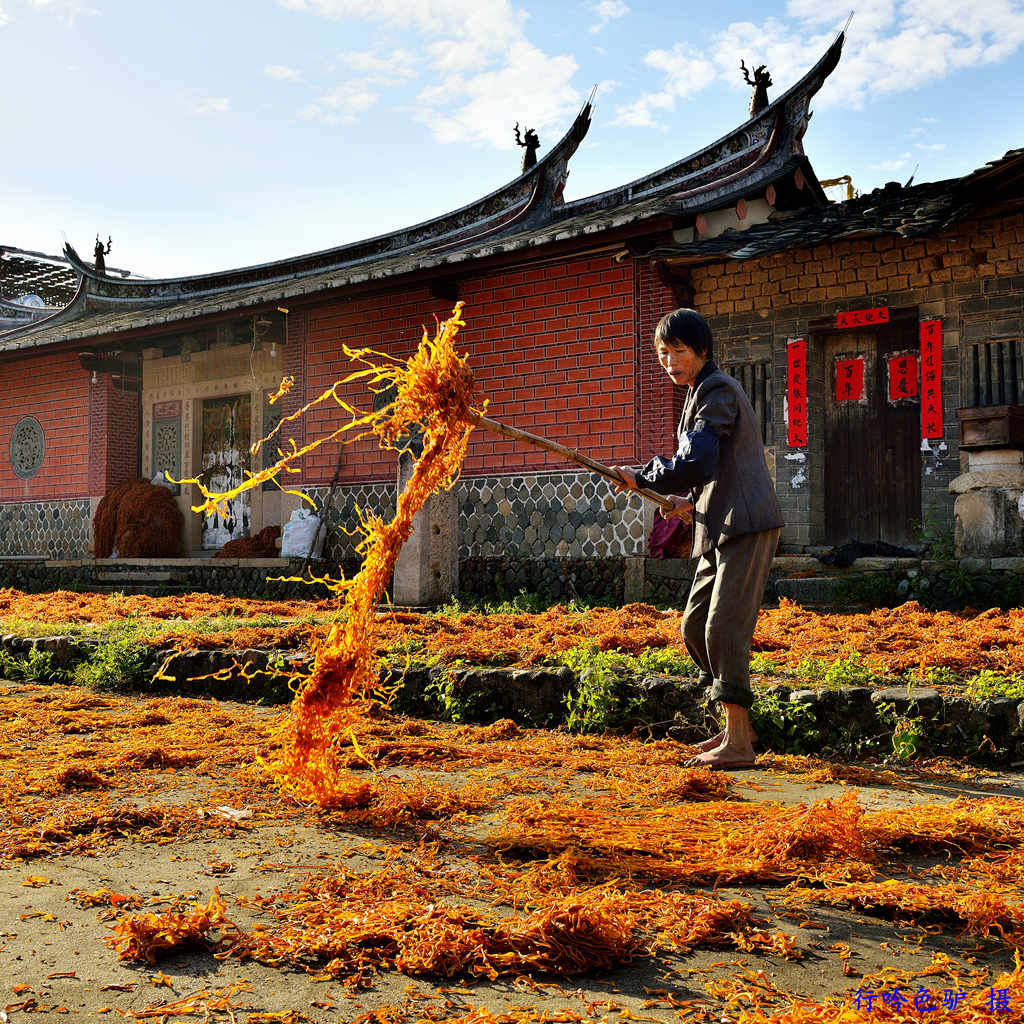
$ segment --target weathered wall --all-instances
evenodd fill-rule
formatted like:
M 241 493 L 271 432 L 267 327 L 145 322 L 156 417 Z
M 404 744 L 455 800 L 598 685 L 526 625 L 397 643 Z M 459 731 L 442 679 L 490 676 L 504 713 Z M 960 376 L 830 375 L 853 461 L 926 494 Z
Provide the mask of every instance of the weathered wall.
M 791 550 L 823 542 L 823 476 L 825 469 L 820 405 L 825 386 L 822 360 L 811 358 L 815 341 L 811 324 L 845 310 L 883 306 L 915 309 L 920 319 L 940 318 L 943 323 L 943 388 L 944 436 L 922 447 L 922 515 L 931 511 L 942 525 L 952 529 L 952 499 L 947 485 L 959 472 L 959 432 L 955 409 L 962 405 L 963 344 L 1003 337 L 1020 337 L 1024 302 L 1024 214 L 965 222 L 936 239 L 905 240 L 892 235 L 797 249 L 748 261 L 732 261 L 695 270 L 696 305 L 711 321 L 723 362 L 759 358 L 770 350 L 773 362 L 777 484 L 787 523 L 782 542 Z M 808 338 L 809 431 L 806 464 L 784 458 L 797 453 L 785 446 L 784 400 L 786 387 L 786 343 L 788 338 Z M 793 487 L 792 480 L 801 470 L 809 483 Z

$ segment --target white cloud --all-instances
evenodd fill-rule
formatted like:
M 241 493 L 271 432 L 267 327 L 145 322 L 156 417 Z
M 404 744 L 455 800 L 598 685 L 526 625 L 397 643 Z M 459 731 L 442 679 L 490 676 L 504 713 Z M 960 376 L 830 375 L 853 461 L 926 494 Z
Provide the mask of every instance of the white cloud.
M 899 157 L 876 163 L 870 164 L 870 169 L 878 171 L 894 171 L 906 167 L 911 156 L 909 152 L 900 155 Z
M 506 0 L 376 0 L 369 4 L 364 0 L 278 0 L 284 9 L 312 12 L 335 20 L 347 18 L 376 21 L 401 29 L 413 29 L 429 35 L 438 35 L 457 32 L 462 25 L 467 36 L 477 35 L 485 25 L 497 33 L 498 40 L 514 26 L 517 30 L 525 15 L 520 12 L 513 12 Z
M 69 28 L 73 26 L 76 20 L 82 16 L 97 16 L 101 14 L 100 10 L 90 7 L 78 0 L 29 0 L 30 6 L 40 10 L 49 10 L 56 14 Z M 7 20 L 2 10 L 0 10 L 0 24 Z
M 192 107 L 192 113 L 198 115 L 223 114 L 228 112 L 230 104 L 228 98 L 224 97 L 206 97 L 197 104 Z
M 342 55 L 343 61 L 354 70 L 362 73 L 366 81 L 384 85 L 398 84 L 416 76 L 416 66 L 422 59 L 410 51 L 402 49 L 397 49 L 388 55 L 382 56 L 376 51 L 352 51 Z
M 676 101 L 693 95 L 708 86 L 716 77 L 716 68 L 697 49 L 685 43 L 678 43 L 670 50 L 653 50 L 644 57 L 645 64 L 664 73 L 664 84 L 661 90 L 646 94 L 636 101 L 618 106 L 613 124 L 641 127 L 664 126 L 655 115 L 673 111 Z
M 348 124 L 355 122 L 358 115 L 375 105 L 379 98 L 379 94 L 371 89 L 365 79 L 353 79 L 341 83 L 318 98 L 308 106 L 299 112 L 299 117 L 306 120 L 319 120 L 329 125 Z
M 630 7 L 622 0 L 601 0 L 599 2 L 592 4 L 591 8 L 598 18 L 598 22 L 588 28 L 590 33 L 598 33 L 611 21 L 626 16 L 630 11 Z
M 513 44 L 502 67 L 466 76 L 452 76 L 422 91 L 419 98 L 425 106 L 415 113 L 415 118 L 429 125 L 439 142 L 487 141 L 500 149 L 515 148 L 513 125 L 518 120 L 522 130 L 529 127 L 541 132 L 546 129 L 565 130 L 567 118 L 580 103 L 580 96 L 570 82 L 578 67 L 570 57 L 550 57 L 524 40 Z M 557 140 L 541 138 L 544 149 Z
M 929 144 L 917 143 L 916 148 L 920 150 L 934 152 L 939 152 L 944 151 L 948 146 L 944 143 L 939 143 Z
M 893 25 L 896 19 L 896 0 L 863 0 L 853 5 L 848 0 L 787 0 L 786 15 L 809 26 L 813 25 L 821 29 L 842 28 L 852 11 L 851 31 L 861 35 L 877 33 Z
M 343 83 L 342 96 L 335 110 L 322 98 L 302 113 L 306 117 L 353 117 L 377 100 L 375 87 L 390 86 L 412 76 L 413 70 L 435 78 L 420 91 L 415 118 L 429 126 L 436 139 L 443 142 L 484 141 L 504 149 L 515 148 L 512 126 L 516 120 L 539 131 L 563 129 L 582 99 L 570 82 L 578 68 L 572 56 L 548 54 L 531 43 L 524 32 L 527 12 L 512 7 L 508 0 L 375 0 L 371 5 L 362 0 L 277 0 L 284 9 L 311 13 L 334 19 L 353 19 L 378 22 L 388 28 L 415 32 L 422 59 L 401 49 L 386 58 L 372 52 L 345 55 L 346 63 L 363 73 L 360 88 L 348 94 Z M 617 9 L 618 0 L 611 0 L 612 9 Z
M 846 40 L 842 59 L 814 102 L 817 107 L 848 105 L 858 108 L 888 94 L 917 89 L 962 70 L 1007 60 L 1024 46 L 1024 4 L 1019 0 L 868 0 L 857 6 Z M 749 67 L 766 64 L 774 81 L 769 98 L 777 97 L 817 62 L 847 19 L 850 0 L 787 0 L 784 17 L 770 17 L 759 23 L 736 21 L 715 36 L 699 53 L 685 42 L 648 54 L 647 64 L 664 73 L 663 85 L 618 108 L 616 123 L 660 127 L 659 116 L 673 111 L 676 100 L 688 98 L 717 79 L 739 90 L 747 89 L 738 68 L 741 58 Z
M 301 72 L 297 69 L 282 65 L 276 64 L 267 64 L 264 69 L 266 74 L 272 78 L 283 81 L 297 81 L 301 80 Z

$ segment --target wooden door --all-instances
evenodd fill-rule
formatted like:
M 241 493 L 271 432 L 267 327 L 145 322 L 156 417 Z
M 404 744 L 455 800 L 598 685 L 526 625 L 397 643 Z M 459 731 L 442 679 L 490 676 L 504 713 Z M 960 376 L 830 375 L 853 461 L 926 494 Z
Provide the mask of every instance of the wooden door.
M 250 465 L 251 423 L 251 400 L 248 394 L 203 400 L 202 413 L 202 480 L 210 491 L 224 493 L 241 484 Z M 250 536 L 250 492 L 244 492 L 227 503 L 227 518 L 214 514 L 205 514 L 202 521 L 202 548 L 219 550 L 228 540 Z
M 827 544 L 840 545 L 850 541 L 881 542 L 902 546 L 914 543 L 921 514 L 919 379 L 898 376 L 899 369 L 917 368 L 915 324 L 892 323 L 873 328 L 843 330 L 825 337 L 825 531 Z M 896 375 L 890 392 L 890 374 Z

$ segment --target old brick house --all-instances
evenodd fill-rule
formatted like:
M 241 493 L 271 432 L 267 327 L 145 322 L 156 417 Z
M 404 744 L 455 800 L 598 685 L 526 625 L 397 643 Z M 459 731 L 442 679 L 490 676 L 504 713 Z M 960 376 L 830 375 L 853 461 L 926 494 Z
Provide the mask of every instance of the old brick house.
M 650 338 L 659 316 L 682 303 L 703 310 L 715 328 L 719 362 L 742 379 L 762 417 L 766 445 L 787 515 L 786 550 L 856 539 L 907 542 L 926 508 L 950 519 L 949 481 L 959 470 L 957 407 L 991 397 L 988 382 L 999 380 L 1001 398 L 1019 402 L 1024 216 L 1019 210 L 1024 153 L 1015 153 L 961 180 L 879 191 L 843 204 L 829 203 L 802 148 L 811 99 L 840 58 L 842 35 L 812 70 L 763 111 L 711 146 L 625 186 L 566 204 L 562 196 L 568 163 L 589 127 L 589 103 L 561 141 L 529 171 L 475 204 L 409 229 L 325 252 L 202 277 L 146 281 L 102 274 L 67 249 L 81 282 L 72 302 L 41 321 L 0 334 L 1 434 L 35 419 L 43 455 L 0 460 L 0 544 L 4 553 L 86 554 L 91 510 L 109 487 L 139 472 L 238 479 L 249 442 L 346 374 L 342 343 L 409 353 L 423 325 L 463 299 L 470 328 L 462 336 L 495 418 L 550 437 L 606 463 L 637 462 L 671 447 L 681 400 L 654 361 Z M 474 436 L 458 489 L 460 555 L 469 577 L 499 573 L 515 587 L 585 564 L 596 579 L 621 579 L 623 558 L 643 553 L 649 512 L 596 478 L 541 452 L 483 433 Z M 338 473 L 332 519 L 350 522 L 356 505 L 387 509 L 395 498 L 395 461 L 366 442 L 343 451 L 320 450 L 290 482 L 320 501 Z M 270 488 L 250 496 L 228 525 L 189 518 L 182 550 L 198 553 L 287 517 L 292 499 Z M 920 386 L 921 321 L 936 322 L 940 373 L 928 382 L 931 415 L 923 444 Z M 326 409 L 297 420 L 284 432 L 299 444 L 331 427 Z M 285 373 L 297 379 L 283 409 L 264 400 Z M 834 368 L 852 366 L 858 390 L 837 398 Z M 59 522 L 40 539 L 18 523 Z M 345 556 L 345 537 L 338 534 L 334 553 Z

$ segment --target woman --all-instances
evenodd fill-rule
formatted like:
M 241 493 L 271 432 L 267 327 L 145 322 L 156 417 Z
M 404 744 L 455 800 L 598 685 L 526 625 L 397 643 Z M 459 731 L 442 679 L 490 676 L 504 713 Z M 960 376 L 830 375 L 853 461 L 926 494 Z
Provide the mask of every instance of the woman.
M 678 453 L 672 458 L 656 457 L 640 470 L 615 466 L 626 489 L 646 488 L 675 498 L 675 514 L 693 520 L 693 556 L 699 559 L 683 619 L 682 632 L 686 648 L 700 670 L 700 679 L 725 709 L 725 727 L 718 735 L 699 745 L 700 753 L 685 764 L 725 769 L 751 767 L 754 762 L 754 739 L 748 712 L 753 700 L 749 679 L 750 646 L 766 582 L 783 523 L 780 506 L 766 466 L 759 422 L 741 385 L 714 365 L 711 329 L 701 315 L 692 309 L 679 309 L 663 317 L 655 331 L 654 346 L 660 363 L 676 386 L 688 389 L 678 432 Z

